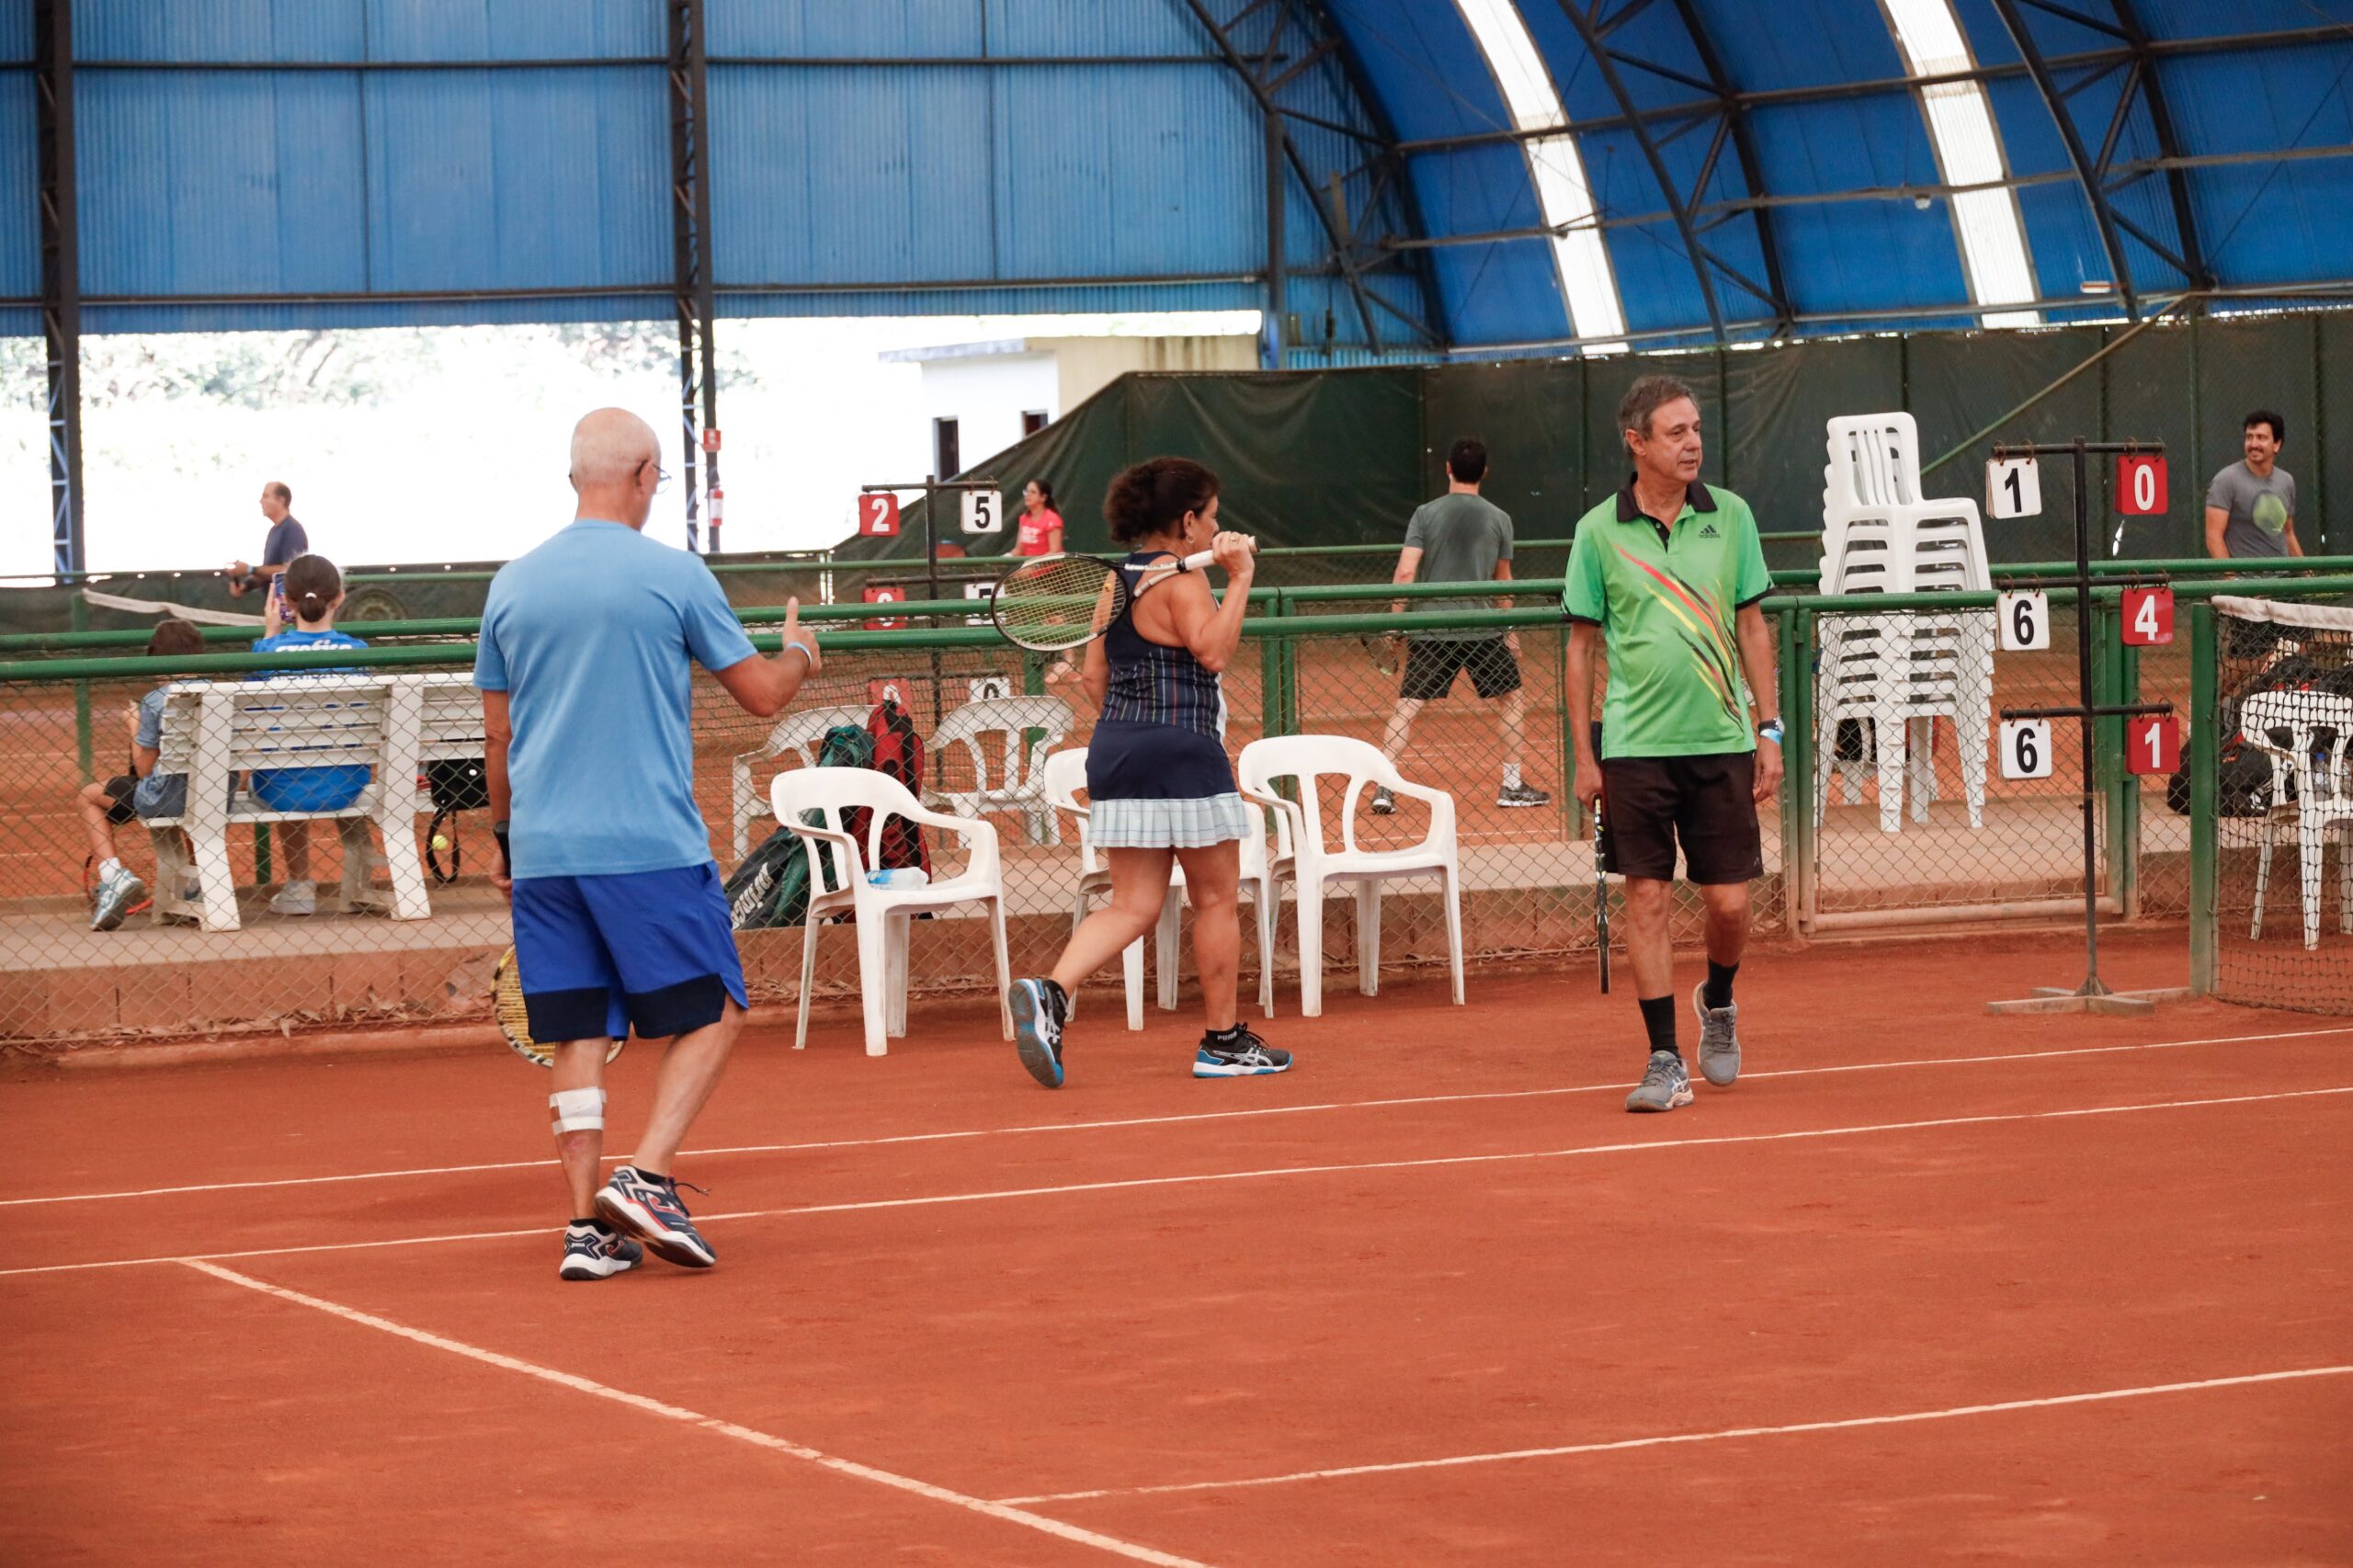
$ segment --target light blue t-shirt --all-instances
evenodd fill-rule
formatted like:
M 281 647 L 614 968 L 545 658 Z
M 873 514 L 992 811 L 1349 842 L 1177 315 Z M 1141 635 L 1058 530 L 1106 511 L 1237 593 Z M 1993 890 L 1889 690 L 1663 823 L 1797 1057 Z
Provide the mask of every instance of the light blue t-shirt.
M 480 689 L 508 691 L 513 737 L 509 752 L 511 873 L 516 877 L 608 876 L 704 865 L 713 860 L 709 834 L 693 798 L 690 663 L 721 671 L 756 653 L 709 567 L 697 556 L 660 543 L 619 522 L 582 519 L 501 569 L 489 585 L 473 682 Z

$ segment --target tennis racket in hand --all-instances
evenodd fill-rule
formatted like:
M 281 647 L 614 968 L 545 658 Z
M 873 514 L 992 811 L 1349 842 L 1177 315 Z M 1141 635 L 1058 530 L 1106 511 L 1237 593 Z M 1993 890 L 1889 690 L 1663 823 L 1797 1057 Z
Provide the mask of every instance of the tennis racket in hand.
M 493 997 L 494 1020 L 510 1047 L 519 1055 L 540 1066 L 552 1068 L 553 1049 L 534 1040 L 529 1031 L 516 951 L 512 947 L 500 959 L 494 971 Z M 608 1063 L 621 1053 L 626 1040 L 613 1039 L 606 1059 Z
M 1199 571 L 1215 562 L 1215 551 L 1204 550 L 1170 563 L 1116 564 L 1090 555 L 1068 554 L 1028 559 L 999 575 L 992 599 L 992 617 L 1002 634 L 1017 646 L 1039 652 L 1063 652 L 1082 647 L 1108 631 L 1137 598 L 1172 577 Z
M 1603 801 L 1597 796 L 1592 809 L 1594 820 L 1594 859 L 1596 870 L 1595 912 L 1600 991 L 1606 996 L 1610 991 L 1610 942 L 1607 873 L 1606 828 L 1603 817 Z

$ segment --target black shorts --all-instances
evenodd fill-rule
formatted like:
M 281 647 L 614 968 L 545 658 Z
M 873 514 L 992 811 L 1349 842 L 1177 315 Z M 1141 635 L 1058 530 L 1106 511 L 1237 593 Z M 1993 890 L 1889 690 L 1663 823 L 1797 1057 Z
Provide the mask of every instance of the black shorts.
M 1470 639 L 1432 639 L 1409 641 L 1400 696 L 1405 700 L 1432 700 L 1449 694 L 1459 672 L 1469 671 L 1478 697 L 1488 700 L 1521 689 L 1522 680 L 1518 663 L 1502 637 Z
M 1745 882 L 1762 876 L 1761 838 L 1754 795 L 1754 753 L 1608 759 L 1602 761 L 1605 868 L 1633 879 L 1673 881 L 1679 840 L 1688 881 L 1702 885 Z
M 111 801 L 106 820 L 114 826 L 127 825 L 137 818 L 131 802 L 138 781 L 135 777 L 126 775 L 108 779 L 104 790 Z

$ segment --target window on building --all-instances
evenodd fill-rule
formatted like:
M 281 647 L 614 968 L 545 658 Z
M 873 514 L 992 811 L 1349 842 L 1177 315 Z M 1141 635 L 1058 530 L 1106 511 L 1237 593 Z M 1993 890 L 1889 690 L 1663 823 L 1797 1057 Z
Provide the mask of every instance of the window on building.
M 934 422 L 935 475 L 940 479 L 948 479 L 962 472 L 959 420 L 952 418 L 936 418 Z
M 1021 429 L 1023 437 L 1033 435 L 1043 429 L 1049 422 L 1049 415 L 1046 410 L 1029 410 L 1022 413 L 1021 419 Z

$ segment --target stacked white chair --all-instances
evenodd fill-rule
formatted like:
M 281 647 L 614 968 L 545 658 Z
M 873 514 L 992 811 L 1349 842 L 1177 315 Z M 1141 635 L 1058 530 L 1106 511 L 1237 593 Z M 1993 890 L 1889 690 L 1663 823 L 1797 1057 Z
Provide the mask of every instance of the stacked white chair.
M 1050 806 L 1073 819 L 1079 837 L 1079 877 L 1073 897 L 1073 929 L 1086 918 L 1095 900 L 1108 896 L 1112 878 L 1102 852 L 1094 847 L 1088 831 L 1089 811 L 1077 798 L 1086 787 L 1086 747 L 1054 753 L 1046 758 L 1041 777 Z M 1274 922 L 1278 897 L 1270 872 L 1263 832 L 1241 845 L 1240 891 L 1253 900 L 1260 966 L 1259 1003 L 1266 1017 L 1274 1017 Z M 1154 959 L 1158 978 L 1158 1003 L 1164 1010 L 1176 1007 L 1180 903 L 1186 886 L 1182 866 L 1172 868 L 1171 881 L 1154 933 Z M 1122 951 L 1122 966 L 1129 1029 L 1143 1028 L 1144 946 L 1141 937 Z
M 753 767 L 791 755 L 803 767 L 815 766 L 815 754 L 827 733 L 842 725 L 865 730 L 869 724 L 869 710 L 858 707 L 841 705 L 794 710 L 777 722 L 760 749 L 733 756 L 731 765 L 731 835 L 734 860 L 740 862 L 750 849 L 749 830 L 754 819 L 770 814 L 767 801 L 753 779 Z
M 1879 780 L 1881 828 L 1900 831 L 1906 772 L 1911 775 L 1915 819 L 1923 821 L 1935 790 L 1932 741 L 1935 719 L 1950 721 L 1959 743 L 1970 825 L 1982 828 L 1991 717 L 1995 620 L 1991 610 L 1823 616 L 1818 624 L 1815 811 L 1821 820 L 1842 722 L 1858 722 Z M 1990 572 L 1977 506 L 1968 499 L 1927 499 L 1921 495 L 1916 426 L 1909 413 L 1833 418 L 1828 426 L 1821 589 L 1827 594 L 1907 594 L 1989 590 Z

